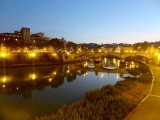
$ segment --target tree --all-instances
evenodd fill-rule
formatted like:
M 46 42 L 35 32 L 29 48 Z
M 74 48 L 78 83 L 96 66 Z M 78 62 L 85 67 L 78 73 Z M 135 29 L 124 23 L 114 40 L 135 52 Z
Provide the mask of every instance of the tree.
M 75 51 L 76 49 L 76 45 L 77 47 L 76 43 L 74 43 L 70 41 L 69 40 L 66 44 L 66 49 L 69 51 Z
M 64 49 L 64 42 L 56 38 L 53 38 L 55 39 L 51 39 L 49 42 L 49 45 L 53 47 L 55 50 Z
M 133 44 L 133 50 L 141 52 L 139 51 L 144 51 L 142 52 L 149 50 L 147 49 L 153 45 L 153 43 L 150 43 L 146 41 L 143 43 L 137 43 Z

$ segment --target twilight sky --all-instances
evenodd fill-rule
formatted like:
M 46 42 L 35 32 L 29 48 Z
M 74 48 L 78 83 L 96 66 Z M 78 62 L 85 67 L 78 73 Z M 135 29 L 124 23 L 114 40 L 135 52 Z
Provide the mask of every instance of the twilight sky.
M 32 35 L 32 33 L 43 32 L 46 36 L 54 38 L 62 38 L 62 35 L 67 41 L 71 41 L 77 43 L 113 43 L 134 43 L 146 41 L 152 42 L 156 41 L 160 41 L 160 0 L 0 0 L 0 33 L 7 32 L 13 33 L 15 30 L 19 30 L 23 27 L 29 27 Z

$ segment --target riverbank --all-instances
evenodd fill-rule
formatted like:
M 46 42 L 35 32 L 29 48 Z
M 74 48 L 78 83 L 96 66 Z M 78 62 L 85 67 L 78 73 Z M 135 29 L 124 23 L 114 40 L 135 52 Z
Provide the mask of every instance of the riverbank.
M 111 119 L 116 120 L 120 120 L 124 118 L 130 111 L 134 109 L 149 92 L 149 90 L 152 80 L 152 76 L 151 76 L 149 68 L 138 78 L 136 77 L 127 77 L 126 80 L 122 81 L 118 81 L 114 86 L 110 85 L 106 85 L 100 89 L 93 90 L 89 90 L 85 95 L 84 99 L 80 100 L 69 105 L 65 105 L 54 114 L 37 117 L 34 119 L 41 120 L 54 120 L 73 119 L 79 120 L 86 119 L 93 119 L 91 120 L 97 119 L 102 120 L 106 119 L 110 120 Z
M 36 66 L 44 66 L 53 65 L 66 64 L 77 63 L 78 62 L 82 62 L 85 60 L 74 60 L 72 61 L 65 61 L 59 62 L 45 63 L 39 63 L 25 64 L 19 64 L 5 65 L 0 65 L 0 68 L 6 68 L 19 67 L 23 67 Z
M 160 71 L 160 67 L 156 65 L 149 65 L 150 68 L 152 72 L 153 77 L 152 84 L 150 88 L 149 94 L 146 97 L 138 106 L 139 107 L 135 107 L 137 108 L 133 110 L 125 117 L 125 120 L 141 120 L 139 119 L 147 120 L 145 119 L 154 120 L 159 120 L 160 118 L 159 114 L 160 106 L 160 101 L 159 103 L 160 99 L 159 100 L 160 96 L 160 88 L 159 83 L 160 85 L 160 78 L 159 80 L 160 76 L 159 71 Z M 144 114 L 145 112 L 145 116 Z
M 83 59 L 66 59 L 68 60 L 63 59 L 63 55 L 59 54 L 54 55 L 56 54 L 46 53 L 39 53 L 35 54 L 31 53 L 30 54 L 26 53 L 16 53 L 12 54 L 7 54 L 3 57 L 0 57 L 0 68 L 5 67 L 18 67 L 35 66 L 54 65 L 59 64 L 63 64 L 74 63 L 83 61 Z

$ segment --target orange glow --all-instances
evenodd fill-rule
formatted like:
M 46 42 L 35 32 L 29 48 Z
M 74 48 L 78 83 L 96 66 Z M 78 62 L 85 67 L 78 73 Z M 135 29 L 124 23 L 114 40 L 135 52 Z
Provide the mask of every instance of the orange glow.
M 3 82 L 6 82 L 6 77 L 4 77 L 2 78 Z
M 1 56 L 4 57 L 7 55 L 4 53 L 2 53 Z
M 53 74 L 51 75 L 56 75 L 58 73 L 55 71 L 51 73 Z
M 33 52 L 29 54 L 29 56 L 34 57 L 36 56 L 36 53 Z
M 53 81 L 52 80 L 52 78 L 49 78 L 49 82 Z
M 29 75 L 29 78 L 33 80 L 36 79 L 36 75 L 37 74 L 33 73 Z
M 58 54 L 54 53 L 51 55 L 55 56 Z

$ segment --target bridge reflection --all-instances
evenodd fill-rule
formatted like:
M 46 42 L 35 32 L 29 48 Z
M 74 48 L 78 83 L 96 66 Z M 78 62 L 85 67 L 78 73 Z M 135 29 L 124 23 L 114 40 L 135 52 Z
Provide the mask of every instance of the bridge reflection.
M 83 76 L 87 75 L 87 72 L 95 72 L 95 75 L 99 75 L 100 73 L 100 77 L 103 77 L 103 73 L 108 73 L 106 74 L 115 73 L 119 74 L 116 76 L 121 77 L 123 77 L 123 74 L 127 74 L 126 67 L 121 67 L 117 69 L 112 70 L 108 70 L 102 67 L 103 65 L 103 63 L 102 62 L 94 64 L 95 67 L 93 68 L 89 68 L 83 65 L 87 63 L 81 62 L 79 63 L 72 64 L 58 65 L 51 66 L 35 67 L 26 67 L 16 68 L 16 71 L 14 68 L 10 68 L 0 69 L 0 73 L 5 73 L 1 75 L 0 76 L 0 93 L 1 95 L 5 95 L 22 94 L 25 99 L 33 97 L 32 96 L 32 91 L 34 90 L 43 91 L 45 90 L 45 86 L 50 86 L 54 89 L 55 88 L 57 88 L 62 85 L 65 81 L 70 82 L 71 82 L 76 79 L 77 75 L 80 76 L 84 75 Z M 130 67 L 132 66 L 127 66 Z

